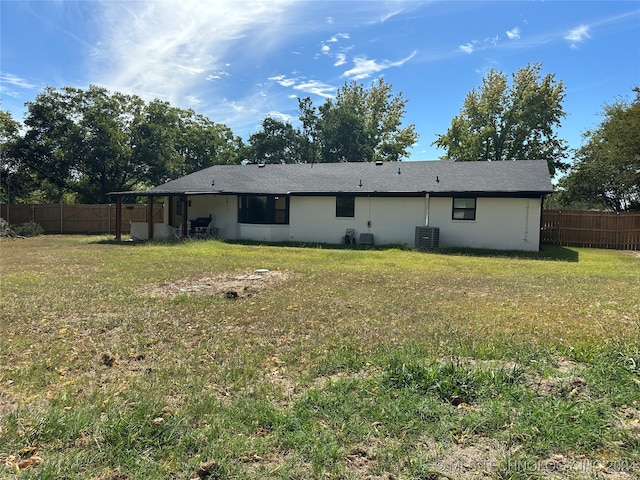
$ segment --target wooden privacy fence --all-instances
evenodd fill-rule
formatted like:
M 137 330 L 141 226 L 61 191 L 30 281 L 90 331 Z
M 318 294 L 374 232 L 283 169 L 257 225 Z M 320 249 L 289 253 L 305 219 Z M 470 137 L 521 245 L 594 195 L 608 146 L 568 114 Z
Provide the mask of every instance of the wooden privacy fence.
M 16 204 L 2 204 L 0 208 L 0 216 L 12 225 L 19 225 L 32 221 L 40 224 L 46 233 L 89 234 L 115 234 L 116 208 L 115 204 L 104 205 L 68 204 L 44 204 L 38 205 Z M 122 220 L 121 225 L 123 233 L 130 233 L 130 222 L 147 222 L 147 206 L 143 204 L 122 204 Z M 153 205 L 153 222 L 163 222 L 162 205 Z
M 640 213 L 622 212 L 624 213 L 588 211 L 545 210 L 542 215 L 541 228 L 541 242 L 566 246 L 602 248 L 625 250 L 640 250 Z

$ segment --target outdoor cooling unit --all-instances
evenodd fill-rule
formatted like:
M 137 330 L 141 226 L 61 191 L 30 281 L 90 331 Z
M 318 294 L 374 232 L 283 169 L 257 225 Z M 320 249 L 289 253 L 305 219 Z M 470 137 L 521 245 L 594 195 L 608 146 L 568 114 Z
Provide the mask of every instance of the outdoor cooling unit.
M 420 249 L 433 249 L 438 248 L 439 244 L 439 227 L 417 226 L 415 230 L 415 246 Z

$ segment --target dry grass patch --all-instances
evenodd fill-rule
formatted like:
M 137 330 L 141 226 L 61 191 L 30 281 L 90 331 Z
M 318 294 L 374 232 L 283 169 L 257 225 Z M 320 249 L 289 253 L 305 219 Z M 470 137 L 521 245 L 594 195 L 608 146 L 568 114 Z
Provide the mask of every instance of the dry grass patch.
M 263 290 L 273 288 L 290 279 L 294 275 L 287 271 L 273 271 L 265 269 L 259 269 L 251 271 L 219 272 L 181 278 L 175 280 L 158 282 L 140 289 L 140 293 L 154 297 L 174 297 L 180 295 L 223 295 L 230 299 L 250 297 Z
M 43 460 L 19 472 L 24 479 L 171 479 L 175 478 L 342 479 L 531 478 L 522 472 L 499 477 L 507 460 L 548 461 L 557 458 L 607 463 L 640 460 L 638 405 L 640 352 L 636 348 L 640 325 L 640 286 L 637 258 L 615 252 L 580 250 L 570 257 L 580 261 L 468 254 L 464 255 L 385 250 L 360 251 L 236 245 L 213 241 L 134 245 L 81 237 L 53 236 L 1 244 L 0 315 L 0 477 L 15 474 L 4 467 L 37 456 Z M 543 478 L 583 478 L 548 468 L 534 472 Z M 439 478 L 435 464 L 450 465 Z M 629 474 L 611 467 L 608 475 Z M 496 463 L 494 471 L 481 467 Z
M 470 480 L 481 478 L 492 478 L 501 461 L 508 456 L 508 449 L 504 444 L 492 439 L 481 437 L 468 438 L 465 442 L 449 444 L 440 443 L 431 438 L 422 438 L 421 447 L 428 462 L 431 466 L 431 477 L 426 478 L 443 479 Z

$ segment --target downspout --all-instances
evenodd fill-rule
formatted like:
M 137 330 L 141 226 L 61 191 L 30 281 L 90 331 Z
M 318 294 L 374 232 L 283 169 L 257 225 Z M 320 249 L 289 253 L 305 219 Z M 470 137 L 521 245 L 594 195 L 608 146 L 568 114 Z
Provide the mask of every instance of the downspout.
M 539 230 L 538 243 L 538 251 L 542 250 L 541 249 L 541 241 L 542 233 L 541 231 L 543 218 L 544 202 L 545 195 L 541 193 L 540 200 L 540 216 L 538 230 Z
M 429 226 L 429 216 L 430 202 L 430 198 L 429 193 L 426 193 L 425 196 L 425 226 Z
M 526 210 L 525 215 L 525 220 L 524 237 L 523 239 L 525 243 L 526 242 L 528 241 L 528 225 L 529 217 L 530 203 L 530 199 L 527 199 L 527 201 L 525 209 Z

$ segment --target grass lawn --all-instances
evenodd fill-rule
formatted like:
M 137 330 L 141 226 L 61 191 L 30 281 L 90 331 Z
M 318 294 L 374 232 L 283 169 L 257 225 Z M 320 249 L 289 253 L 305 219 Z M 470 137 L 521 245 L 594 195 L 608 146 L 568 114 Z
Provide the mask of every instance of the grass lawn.
M 539 254 L 499 254 L 488 252 L 420 252 L 398 249 L 358 250 L 229 244 L 215 241 L 143 244 L 110 242 L 107 237 L 47 236 L 0 242 L 0 478 L 128 480 L 133 479 L 549 479 L 640 479 L 640 256 L 627 252 L 547 247 Z

